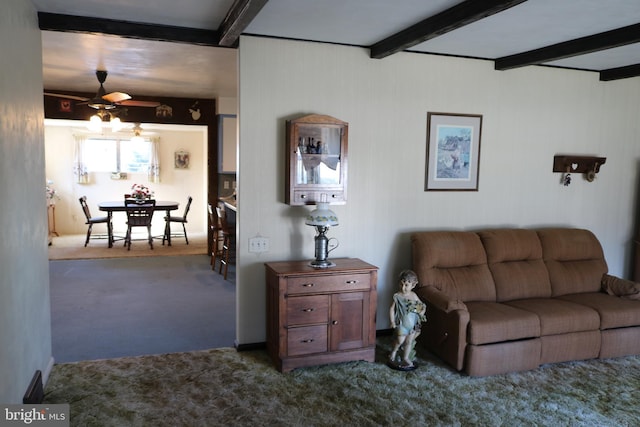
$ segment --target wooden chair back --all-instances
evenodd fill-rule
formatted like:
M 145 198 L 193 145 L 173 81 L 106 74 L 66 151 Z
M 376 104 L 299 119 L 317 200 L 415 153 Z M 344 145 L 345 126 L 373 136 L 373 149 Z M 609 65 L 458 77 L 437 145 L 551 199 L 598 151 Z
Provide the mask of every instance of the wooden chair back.
M 187 222 L 187 216 L 189 212 L 190 208 L 193 199 L 190 195 L 188 198 L 188 201 L 185 207 L 185 210 L 183 216 L 183 221 L 186 222 Z
M 86 218 L 87 222 L 91 220 L 91 215 L 86 199 L 87 201 L 86 196 L 83 196 L 79 198 L 79 199 L 83 212 Z
M 127 220 L 129 227 L 143 226 L 150 227 L 155 208 L 156 200 L 152 199 L 148 199 L 141 203 L 135 200 L 127 199 L 125 201 Z

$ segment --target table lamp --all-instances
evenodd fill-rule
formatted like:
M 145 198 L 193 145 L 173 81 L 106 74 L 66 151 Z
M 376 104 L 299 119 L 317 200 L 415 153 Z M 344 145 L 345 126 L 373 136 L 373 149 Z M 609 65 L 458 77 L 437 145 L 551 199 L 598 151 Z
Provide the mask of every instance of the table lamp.
M 337 243 L 333 248 L 329 249 L 329 240 L 338 240 L 334 238 L 331 239 L 327 238 L 326 233 L 329 227 L 338 225 L 338 219 L 335 213 L 329 209 L 329 203 L 325 201 L 317 202 L 316 208 L 307 215 L 305 223 L 307 225 L 316 227 L 317 231 L 315 238 L 315 260 L 309 263 L 313 268 L 328 268 L 336 265 L 327 259 L 329 252 L 337 247 Z

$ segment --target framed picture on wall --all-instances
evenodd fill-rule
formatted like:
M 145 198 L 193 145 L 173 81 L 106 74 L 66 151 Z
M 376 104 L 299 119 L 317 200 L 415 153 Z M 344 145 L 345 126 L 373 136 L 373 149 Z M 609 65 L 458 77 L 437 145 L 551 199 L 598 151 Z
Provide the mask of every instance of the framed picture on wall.
M 442 113 L 427 112 L 427 140 L 425 182 L 425 191 L 478 191 L 480 148 L 482 121 L 482 115 Z
M 189 168 L 190 158 L 190 153 L 187 151 L 183 150 L 179 150 L 174 153 L 174 163 L 175 169 L 187 169 Z

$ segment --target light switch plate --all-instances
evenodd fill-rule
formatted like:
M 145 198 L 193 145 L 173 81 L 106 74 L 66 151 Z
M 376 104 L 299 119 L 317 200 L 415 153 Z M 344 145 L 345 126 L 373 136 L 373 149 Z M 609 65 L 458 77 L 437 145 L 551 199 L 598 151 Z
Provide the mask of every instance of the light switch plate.
M 269 239 L 266 237 L 259 236 L 255 237 L 249 239 L 249 252 L 254 253 L 260 253 L 269 251 Z

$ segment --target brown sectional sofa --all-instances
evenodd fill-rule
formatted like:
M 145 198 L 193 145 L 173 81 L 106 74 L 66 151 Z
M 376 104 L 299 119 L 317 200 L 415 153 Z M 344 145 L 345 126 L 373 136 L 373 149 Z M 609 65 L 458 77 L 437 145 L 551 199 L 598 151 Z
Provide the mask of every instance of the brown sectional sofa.
M 454 368 L 473 376 L 480 376 L 534 369 L 542 364 L 594 358 L 609 358 L 640 353 L 640 301 L 639 284 L 610 276 L 600 243 L 591 231 L 571 228 L 549 228 L 545 229 L 498 229 L 478 231 L 433 231 L 412 233 L 413 268 L 420 280 L 415 292 L 427 305 L 427 319 L 418 342 Z

